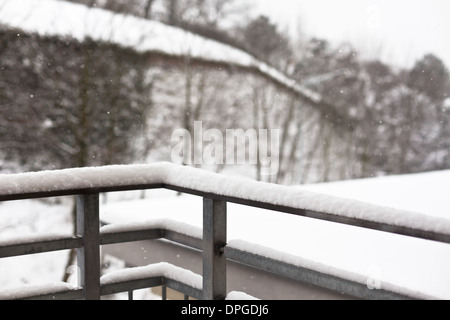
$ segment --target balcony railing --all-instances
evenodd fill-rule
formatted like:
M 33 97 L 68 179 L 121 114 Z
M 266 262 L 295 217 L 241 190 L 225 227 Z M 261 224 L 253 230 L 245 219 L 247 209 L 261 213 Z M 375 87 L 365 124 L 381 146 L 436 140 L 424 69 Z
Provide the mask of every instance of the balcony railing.
M 131 299 L 134 290 L 159 286 L 171 288 L 193 298 L 208 300 L 219 300 L 227 298 L 226 275 L 227 260 L 230 260 L 362 299 L 417 299 L 417 296 L 400 291 L 379 289 L 371 291 L 366 284 L 283 262 L 275 258 L 267 257 L 227 242 L 227 202 L 277 211 L 281 214 L 290 214 L 445 243 L 450 244 L 450 227 L 432 218 L 426 223 L 413 223 L 406 212 L 396 212 L 396 224 L 374 218 L 370 210 L 390 210 L 381 208 L 348 203 L 341 199 L 331 199 L 329 203 L 317 203 L 320 199 L 311 194 L 287 187 L 234 178 L 166 163 L 148 165 L 138 165 L 72 169 L 0 176 L 0 201 L 18 200 L 75 195 L 76 199 L 76 235 L 68 237 L 49 237 L 43 236 L 0 244 L 0 258 L 71 249 L 76 249 L 79 278 L 79 286 L 71 287 L 66 284 L 51 284 L 0 293 L 0 299 L 81 299 L 98 300 L 102 296 L 127 291 Z M 101 227 L 99 198 L 101 193 L 123 191 L 157 189 L 162 188 L 203 197 L 203 220 L 202 237 L 190 235 L 176 228 L 156 226 L 123 228 L 119 225 Z M 100 249 L 102 245 L 139 241 L 153 239 L 166 239 L 202 251 L 203 261 L 202 275 L 165 263 L 116 271 L 101 277 Z

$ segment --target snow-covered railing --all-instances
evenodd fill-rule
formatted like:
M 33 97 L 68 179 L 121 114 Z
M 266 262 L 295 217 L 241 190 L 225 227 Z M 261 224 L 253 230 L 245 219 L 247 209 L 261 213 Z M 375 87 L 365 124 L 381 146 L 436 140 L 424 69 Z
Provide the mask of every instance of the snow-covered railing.
M 8 175 L 0 175 L 0 201 L 75 195 L 77 199 L 77 236 L 47 235 L 0 243 L 0 258 L 66 249 L 77 249 L 77 257 L 80 287 L 63 289 L 61 285 L 44 287 L 33 290 L 19 290 L 0 297 L 25 298 L 59 298 L 98 299 L 103 295 L 119 292 L 131 292 L 137 289 L 162 285 L 166 285 L 198 299 L 223 299 L 227 297 L 226 284 L 226 261 L 231 260 L 360 298 L 390 299 L 405 298 L 424 298 L 419 294 L 410 292 L 406 289 L 386 286 L 381 290 L 370 290 L 364 281 L 338 272 L 328 272 L 333 268 L 317 268 L 313 265 L 293 263 L 295 259 L 240 241 L 227 241 L 227 202 L 236 203 L 286 213 L 435 241 L 450 243 L 450 222 L 446 220 L 404 211 L 400 211 L 304 191 L 293 187 L 275 185 L 222 175 L 168 163 L 144 165 L 112 166 L 93 168 L 83 168 Z M 203 197 L 203 229 L 196 230 L 180 224 L 164 221 L 151 225 L 109 225 L 100 228 L 99 207 L 99 193 L 132 190 L 156 189 L 163 188 Z M 100 276 L 100 246 L 110 244 L 162 238 L 204 251 L 203 252 L 203 272 L 201 276 L 183 272 L 173 266 L 162 265 L 124 271 L 117 275 Z

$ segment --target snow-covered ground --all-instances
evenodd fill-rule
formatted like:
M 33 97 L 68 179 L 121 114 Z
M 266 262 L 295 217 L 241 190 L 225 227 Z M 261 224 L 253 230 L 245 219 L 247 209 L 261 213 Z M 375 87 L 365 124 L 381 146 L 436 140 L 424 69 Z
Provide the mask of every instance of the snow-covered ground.
M 0 241 L 10 240 L 9 239 L 37 234 L 61 232 L 71 233 L 72 229 L 70 213 L 71 207 L 69 199 L 63 199 L 61 203 L 44 202 L 40 200 L 32 200 L 5 202 L 0 202 Z M 0 259 L 0 289 L 6 289 L 28 284 L 42 284 L 50 282 L 61 281 L 65 273 L 65 266 L 67 259 L 68 251 L 57 252 Z
M 441 299 L 450 299 L 450 245 L 410 238 L 288 215 L 229 203 L 228 212 L 228 239 L 233 246 L 247 247 L 262 254 L 271 254 L 275 251 L 278 258 L 300 265 L 307 266 L 360 281 L 374 281 L 383 288 L 398 287 L 419 292 L 425 297 L 429 296 Z M 450 188 L 450 170 L 423 174 L 379 178 L 295 187 L 392 207 L 449 219 L 450 213 L 450 203 L 444 192 Z M 107 203 L 101 205 L 102 220 L 114 223 L 144 222 L 167 219 L 183 223 L 195 229 L 202 226 L 202 199 L 194 196 L 177 194 L 167 190 L 153 190 L 147 192 L 146 200 L 139 199 L 140 193 L 134 192 L 108 194 Z M 45 203 L 39 200 L 31 200 L 0 203 L 0 238 L 5 239 L 31 233 L 50 232 L 71 232 L 70 218 L 71 198 L 63 198 L 60 203 Z M 65 271 L 66 251 L 15 258 L 0 259 L 0 287 L 4 289 L 27 283 L 38 283 L 60 281 Z

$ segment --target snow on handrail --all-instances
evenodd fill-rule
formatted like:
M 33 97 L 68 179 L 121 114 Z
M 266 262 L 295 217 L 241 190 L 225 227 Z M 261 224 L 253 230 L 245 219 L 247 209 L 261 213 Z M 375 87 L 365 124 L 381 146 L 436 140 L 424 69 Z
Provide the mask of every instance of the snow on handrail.
M 112 284 L 139 279 L 155 277 L 162 277 L 171 279 L 183 283 L 192 287 L 193 288 L 200 290 L 202 289 L 202 278 L 200 275 L 196 274 L 189 270 L 181 268 L 165 262 L 158 263 L 146 266 L 129 268 L 108 273 L 102 276 L 100 280 L 102 285 Z
M 193 238 L 202 239 L 202 229 L 195 226 L 189 225 L 185 223 L 175 221 L 168 219 L 156 219 L 145 222 L 134 222 L 117 224 L 108 224 L 100 228 L 101 235 L 105 235 L 126 232 L 133 232 L 142 230 L 157 229 L 172 231 L 181 234 L 188 236 Z
M 98 167 L 78 168 L 50 171 L 0 175 L 0 201 L 68 195 L 154 188 L 165 188 L 184 192 L 283 212 L 380 230 L 450 243 L 450 220 L 418 213 L 390 208 L 303 190 L 298 188 L 254 181 L 250 179 L 227 176 L 199 169 L 164 162 L 144 165 L 122 165 Z
M 15 300 L 38 299 L 44 299 L 44 297 L 50 297 L 50 299 L 56 299 L 61 296 L 65 297 L 70 296 L 76 297 L 81 295 L 81 289 L 68 283 L 62 282 L 57 282 L 55 283 L 44 284 L 34 285 L 27 285 L 0 291 L 0 300 Z

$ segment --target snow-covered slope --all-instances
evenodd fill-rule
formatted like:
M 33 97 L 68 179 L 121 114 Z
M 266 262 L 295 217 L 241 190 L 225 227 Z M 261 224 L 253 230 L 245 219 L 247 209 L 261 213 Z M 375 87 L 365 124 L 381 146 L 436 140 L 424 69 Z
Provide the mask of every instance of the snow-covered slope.
M 318 103 L 321 99 L 320 95 L 298 84 L 275 69 L 262 62 L 245 52 L 219 42 L 204 38 L 189 32 L 157 22 L 126 15 L 119 14 L 96 8 L 89 8 L 83 5 L 54 0 L 0 0 L 0 24 L 47 36 L 57 36 L 71 38 L 82 41 L 88 38 L 98 41 L 102 41 L 128 47 L 140 52 L 154 51 L 174 56 L 188 56 L 202 60 L 216 62 L 258 70 L 262 74 L 296 92 L 312 102 Z

